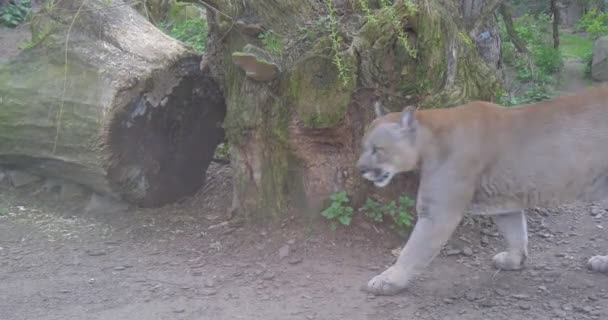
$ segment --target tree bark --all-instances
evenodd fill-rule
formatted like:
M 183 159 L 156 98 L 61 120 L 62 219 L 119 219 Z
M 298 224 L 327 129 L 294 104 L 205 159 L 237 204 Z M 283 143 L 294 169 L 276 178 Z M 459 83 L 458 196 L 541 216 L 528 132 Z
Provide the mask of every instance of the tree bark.
M 97 192 L 117 197 L 142 206 L 158 206 L 195 193 L 203 183 L 206 169 L 223 134 L 220 126 L 225 113 L 223 97 L 219 87 L 211 77 L 199 71 L 200 57 L 156 28 L 134 10 L 119 0 L 65 0 L 36 16 L 33 21 L 34 38 L 40 42 L 0 68 L 0 165 L 13 167 L 50 177 L 66 179 L 83 185 Z
M 473 39 L 478 35 L 482 28 L 493 15 L 497 9 L 505 0 L 492 0 L 490 1 L 485 1 L 481 2 L 483 7 L 482 11 L 478 14 L 476 19 L 473 20 L 473 23 L 470 29 L 469 34 Z
M 497 6 L 501 1 L 467 0 L 461 0 L 461 14 L 465 24 L 469 26 L 469 36 L 475 44 L 479 53 L 486 62 L 498 69 L 502 66 L 502 41 L 495 13 Z
M 227 108 L 225 125 L 232 152 L 231 164 L 235 172 L 233 210 L 255 221 L 282 216 L 292 206 L 317 214 L 330 193 L 346 190 L 356 202 L 361 200 L 372 187 L 361 179 L 354 167 L 363 131 L 373 116 L 373 101 L 380 97 L 388 108 L 397 111 L 409 104 L 417 104 L 421 107 L 448 107 L 473 99 L 494 100 L 497 87 L 495 71 L 481 59 L 465 28 L 454 14 L 459 9 L 454 2 L 432 0 L 416 1 L 418 10 L 414 13 L 405 1 L 397 0 L 392 7 L 376 10 L 371 18 L 363 14 L 346 10 L 330 19 L 327 2 L 314 0 L 280 0 L 239 1 L 217 0 L 209 3 L 217 10 L 207 10 L 210 29 L 208 50 L 201 66 L 215 76 L 225 93 Z M 334 29 L 341 39 L 332 36 L 332 20 L 338 22 Z M 267 40 L 274 34 L 282 46 Z M 254 25 L 258 25 L 263 37 L 256 36 Z M 395 185 L 411 184 L 411 179 L 404 179 Z M 416 57 L 408 55 L 408 48 L 417 50 Z M 408 47 L 404 46 L 403 35 L 407 36 Z M 337 68 L 336 53 L 340 59 Z
M 515 30 L 513 22 L 512 11 L 511 13 L 511 8 L 508 4 L 504 3 L 500 5 L 500 13 L 503 17 L 509 38 L 515 47 L 517 51 L 523 54 L 528 54 L 528 50 L 524 42 L 519 36 Z
M 557 4 L 557 0 L 551 0 L 551 9 L 553 17 L 552 30 L 553 28 L 553 47 L 557 49 L 558 48 L 559 48 L 560 41 L 559 36 L 559 27 L 560 15 L 559 8 Z

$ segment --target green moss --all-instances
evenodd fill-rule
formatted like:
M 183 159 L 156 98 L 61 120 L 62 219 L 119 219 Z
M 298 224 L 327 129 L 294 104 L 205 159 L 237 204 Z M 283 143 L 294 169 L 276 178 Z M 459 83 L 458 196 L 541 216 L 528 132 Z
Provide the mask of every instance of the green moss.
M 340 78 L 338 69 L 331 59 L 326 57 L 323 53 L 327 39 L 318 42 L 312 50 L 313 54 L 320 53 L 311 58 L 304 60 L 293 69 L 289 78 L 289 95 L 296 112 L 308 128 L 326 128 L 334 126 L 341 121 L 346 113 L 356 82 L 356 62 L 355 58 L 345 53 L 341 54 L 342 60 L 347 66 L 349 82 L 345 84 Z
M 107 88 L 101 75 L 75 62 L 69 64 L 67 77 L 65 97 L 63 94 L 64 65 L 58 63 L 57 57 L 42 57 L 33 53 L 23 53 L 18 59 L 0 65 L 0 148 L 3 154 L 16 154 L 25 153 L 29 150 L 38 149 L 41 155 L 51 155 L 58 125 L 60 127 L 56 153 L 66 159 L 79 159 L 79 162 L 97 164 L 96 153 L 82 153 L 82 148 L 78 148 L 85 141 L 94 144 L 98 135 L 98 123 L 102 120 L 97 108 L 108 101 L 103 100 L 103 92 L 90 91 L 90 88 Z M 61 118 L 57 118 L 61 107 L 62 111 Z M 30 106 L 41 106 L 36 109 Z M 63 98 L 63 106 L 60 105 Z
M 197 6 L 190 3 L 182 2 L 174 2 L 171 7 L 167 14 L 167 21 L 171 24 L 178 23 L 181 21 L 195 19 L 202 19 L 202 10 Z

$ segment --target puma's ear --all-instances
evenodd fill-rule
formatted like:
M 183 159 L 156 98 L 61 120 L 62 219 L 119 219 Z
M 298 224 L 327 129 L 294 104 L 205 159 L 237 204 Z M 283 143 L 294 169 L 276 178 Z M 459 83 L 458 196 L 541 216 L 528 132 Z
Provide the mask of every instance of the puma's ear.
M 417 124 L 416 122 L 415 115 L 416 108 L 413 106 L 406 106 L 403 110 L 401 114 L 401 123 L 402 129 L 406 130 L 407 131 L 414 130 Z
M 374 104 L 374 109 L 376 116 L 376 117 L 380 117 L 385 115 L 386 113 L 383 106 L 382 105 L 380 101 L 376 101 Z

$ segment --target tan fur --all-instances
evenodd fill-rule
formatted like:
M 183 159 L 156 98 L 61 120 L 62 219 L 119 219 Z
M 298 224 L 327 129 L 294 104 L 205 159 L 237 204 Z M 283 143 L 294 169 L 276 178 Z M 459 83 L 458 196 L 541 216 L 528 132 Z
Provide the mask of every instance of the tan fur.
M 474 102 L 454 108 L 424 110 L 415 112 L 415 121 L 408 125 L 402 120 L 406 113 L 392 113 L 376 118 L 367 130 L 363 140 L 363 151 L 357 164 L 366 178 L 376 182 L 378 186 L 384 186 L 395 173 L 419 169 L 421 178 L 417 201 L 418 221 L 410 238 L 396 264 L 368 283 L 368 290 L 378 294 L 393 294 L 404 288 L 409 280 L 426 267 L 448 239 L 468 209 L 475 214 L 492 215 L 508 245 L 508 250 L 493 257 L 496 267 L 507 270 L 516 270 L 522 268 L 527 256 L 527 233 L 525 217 L 522 210 L 526 208 L 554 206 L 578 200 L 589 201 L 608 198 L 608 88 L 596 88 L 580 94 L 517 107 L 503 107 L 487 102 Z M 594 265 L 607 265 L 596 258 Z

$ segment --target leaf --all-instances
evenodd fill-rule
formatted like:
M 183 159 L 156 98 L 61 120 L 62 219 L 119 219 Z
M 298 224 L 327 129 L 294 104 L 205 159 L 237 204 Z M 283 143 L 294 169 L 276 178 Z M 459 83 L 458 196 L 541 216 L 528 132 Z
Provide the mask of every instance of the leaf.
M 338 216 L 338 221 L 344 225 L 349 225 L 352 219 L 351 216 L 347 215 L 343 215 L 339 217 Z

